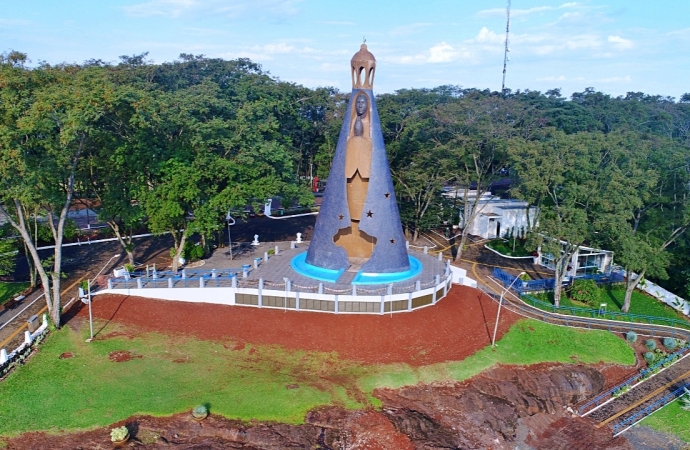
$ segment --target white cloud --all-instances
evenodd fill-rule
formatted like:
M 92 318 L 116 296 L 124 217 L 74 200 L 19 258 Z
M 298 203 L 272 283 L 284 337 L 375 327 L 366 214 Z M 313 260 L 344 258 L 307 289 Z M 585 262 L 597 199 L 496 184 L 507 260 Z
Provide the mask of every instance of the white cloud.
M 442 63 L 449 63 L 461 60 L 465 60 L 469 61 L 474 59 L 474 53 L 464 47 L 457 50 L 445 41 L 433 46 L 426 52 L 420 53 L 413 55 L 391 56 L 387 55 L 380 58 L 383 61 L 399 64 L 418 64 L 429 63 L 433 64 Z
M 567 78 L 563 75 L 561 75 L 557 77 L 552 76 L 536 78 L 536 81 L 565 81 L 566 79 Z
M 602 78 L 594 80 L 594 81 L 602 83 L 618 83 L 622 82 L 627 83 L 632 82 L 632 79 L 630 75 L 627 75 L 623 77 L 616 76 L 612 77 Z
M 439 63 L 452 62 L 458 54 L 453 48 L 452 46 L 444 42 L 441 43 L 430 48 L 430 55 L 427 62 L 434 63 Z
M 486 27 L 482 27 L 476 37 L 466 42 L 472 43 L 493 44 L 503 44 L 505 37 L 494 32 L 490 30 Z
M 535 13 L 547 11 L 554 9 L 552 6 L 540 6 L 527 9 L 512 9 L 511 7 L 510 13 L 511 17 L 520 17 L 529 15 Z M 482 17 L 491 16 L 506 16 L 506 8 L 493 8 L 491 9 L 483 10 L 478 12 L 477 15 Z
M 628 50 L 633 48 L 634 44 L 632 40 L 622 38 L 619 36 L 608 36 L 608 42 L 613 44 L 614 47 L 619 50 Z
M 126 13 L 133 17 L 156 17 L 154 16 L 176 18 L 199 14 L 208 15 L 218 15 L 231 18 L 237 18 L 253 12 L 278 16 L 292 15 L 297 12 L 296 5 L 303 0 L 151 0 L 147 2 L 122 7 Z

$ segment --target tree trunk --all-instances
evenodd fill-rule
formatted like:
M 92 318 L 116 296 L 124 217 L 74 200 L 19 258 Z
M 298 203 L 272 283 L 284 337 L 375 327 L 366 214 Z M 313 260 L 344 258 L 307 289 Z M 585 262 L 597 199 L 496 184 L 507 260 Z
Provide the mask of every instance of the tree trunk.
M 132 242 L 131 233 L 128 237 L 128 241 L 126 243 L 116 222 L 112 221 L 107 221 L 108 225 L 110 226 L 117 238 L 119 243 L 123 248 L 127 255 L 129 264 L 134 265 L 134 259 L 132 249 L 131 240 Z
M 36 287 L 37 281 L 37 272 L 35 268 L 33 260 L 29 252 L 26 242 L 23 241 L 24 248 L 24 252 L 28 267 L 30 278 L 30 286 L 32 289 Z
M 467 239 L 469 233 L 467 228 L 464 228 L 461 234 L 461 237 L 457 252 L 455 259 L 455 262 L 459 262 L 461 259 L 464 247 L 466 243 Z
M 631 300 L 632 294 L 634 290 L 645 275 L 646 271 L 644 270 L 634 279 L 632 279 L 632 270 L 626 270 L 626 288 L 623 306 L 622 305 L 621 311 L 628 314 L 631 304 Z
M 419 233 L 418 228 L 415 228 L 413 234 L 413 240 L 412 238 L 413 243 L 417 243 L 419 237 Z
M 175 255 L 173 259 L 172 266 L 172 272 L 177 273 L 179 265 L 179 260 L 182 254 L 184 247 L 186 241 L 188 228 L 185 228 L 180 239 L 179 244 L 176 250 Z
M 15 199 L 15 206 L 17 213 L 18 221 L 15 221 L 6 211 L 2 205 L 0 205 L 0 212 L 7 220 L 20 234 L 22 238 L 40 278 L 43 289 L 46 302 L 51 319 L 53 318 L 53 309 L 54 305 L 50 287 L 50 283 L 48 275 L 46 271 L 41 264 L 41 260 L 38 254 L 32 238 L 27 228 L 20 202 Z M 59 316 L 58 323 L 59 325 Z

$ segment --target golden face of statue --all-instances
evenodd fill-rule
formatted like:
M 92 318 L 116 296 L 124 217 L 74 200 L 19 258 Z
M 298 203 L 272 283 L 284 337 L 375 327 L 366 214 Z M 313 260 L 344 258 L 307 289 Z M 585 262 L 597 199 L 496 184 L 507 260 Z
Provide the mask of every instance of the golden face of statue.
M 363 116 L 365 113 L 367 109 L 368 105 L 368 101 L 365 95 L 359 95 L 356 100 L 355 107 L 356 112 L 358 116 Z

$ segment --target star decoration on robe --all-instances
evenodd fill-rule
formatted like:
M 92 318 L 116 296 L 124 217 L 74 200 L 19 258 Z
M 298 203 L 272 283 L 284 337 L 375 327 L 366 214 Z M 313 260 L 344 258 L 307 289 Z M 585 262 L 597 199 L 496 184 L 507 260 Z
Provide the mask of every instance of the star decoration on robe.
M 387 192 L 387 193 L 384 194 L 385 198 L 390 198 L 390 196 L 391 194 Z
M 370 209 L 367 213 L 367 217 L 371 217 L 369 218 L 373 217 L 373 213 Z
M 395 239 L 392 239 L 390 240 L 391 244 L 395 244 Z
M 344 215 L 341 214 L 338 216 L 339 220 L 343 220 L 344 219 Z

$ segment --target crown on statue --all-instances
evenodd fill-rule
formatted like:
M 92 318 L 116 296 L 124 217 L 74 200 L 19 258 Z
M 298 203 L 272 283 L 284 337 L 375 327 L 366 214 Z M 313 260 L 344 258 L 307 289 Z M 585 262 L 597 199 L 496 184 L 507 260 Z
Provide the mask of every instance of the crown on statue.
M 373 85 L 376 63 L 374 55 L 368 51 L 366 44 L 362 44 L 360 50 L 352 57 L 351 61 L 352 79 L 353 89 L 372 89 Z

